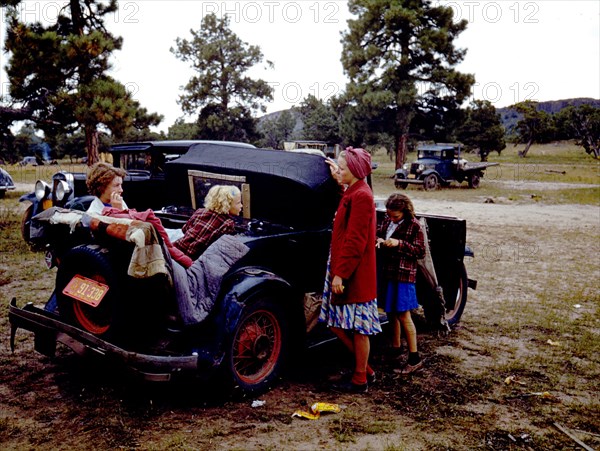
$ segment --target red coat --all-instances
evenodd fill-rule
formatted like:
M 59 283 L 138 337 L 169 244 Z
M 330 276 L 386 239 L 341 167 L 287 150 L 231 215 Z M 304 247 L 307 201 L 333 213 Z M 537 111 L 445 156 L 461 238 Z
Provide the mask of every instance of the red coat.
M 372 191 L 364 180 L 359 180 L 347 189 L 340 201 L 334 220 L 332 235 L 330 272 L 332 276 L 340 276 L 344 281 L 344 294 L 333 298 L 333 304 L 365 303 L 375 299 L 377 295 L 376 274 L 376 252 L 375 248 L 376 232 L 376 222 L 375 205 Z

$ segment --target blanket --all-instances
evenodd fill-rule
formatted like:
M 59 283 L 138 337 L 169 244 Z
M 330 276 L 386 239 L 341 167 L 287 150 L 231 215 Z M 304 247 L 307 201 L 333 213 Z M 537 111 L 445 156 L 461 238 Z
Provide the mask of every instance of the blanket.
M 95 214 L 91 214 L 81 211 L 64 209 L 53 207 L 32 218 L 39 224 L 46 222 L 52 224 L 67 224 L 72 233 L 77 225 L 90 228 L 94 233 L 99 231 L 116 238 L 131 242 L 135 244 L 128 270 L 128 275 L 137 278 L 147 278 L 159 274 L 169 275 L 163 251 L 156 230 L 150 223 L 126 218 L 116 218 Z
M 221 283 L 224 276 L 234 264 L 247 254 L 249 248 L 236 237 L 229 235 L 223 235 L 207 248 L 201 256 L 187 270 L 177 263 L 173 263 L 173 274 L 175 290 L 181 319 L 186 326 L 202 322 L 212 310 L 219 292 Z
M 191 258 L 185 254 L 179 249 L 174 246 L 171 241 L 169 235 L 159 219 L 151 209 L 139 212 L 134 209 L 121 210 L 110 207 L 105 207 L 102 212 L 103 216 L 118 218 L 126 218 L 139 220 L 144 222 L 151 223 L 163 240 L 170 254 L 173 259 L 187 268 L 191 267 L 192 262 Z

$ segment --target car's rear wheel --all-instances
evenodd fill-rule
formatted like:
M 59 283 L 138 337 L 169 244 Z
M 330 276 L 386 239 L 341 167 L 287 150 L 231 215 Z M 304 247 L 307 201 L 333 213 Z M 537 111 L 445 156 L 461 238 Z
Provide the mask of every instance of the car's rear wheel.
M 480 180 L 481 178 L 479 174 L 473 174 L 469 177 L 468 181 L 469 187 L 475 189 L 479 187 L 480 185 Z
M 118 298 L 119 286 L 118 279 L 112 268 L 107 250 L 93 246 L 83 245 L 74 248 L 67 253 L 62 260 L 57 272 L 56 289 L 57 303 L 60 316 L 67 322 L 83 329 L 99 337 L 108 338 L 115 336 L 116 322 L 116 302 Z M 80 276 L 106 286 L 108 290 L 99 304 L 95 307 L 64 293 L 64 289 L 75 276 Z
M 252 394 L 259 393 L 269 388 L 272 383 L 278 378 L 283 370 L 286 356 L 289 346 L 289 331 L 287 318 L 285 313 L 272 297 L 261 297 L 261 298 L 247 306 L 234 332 L 229 351 L 229 368 L 235 385 L 245 394 Z
M 423 186 L 424 190 L 429 191 L 431 191 L 437 189 L 439 183 L 438 180 L 437 176 L 434 174 L 429 174 L 424 178 L 423 182 Z
M 457 287 L 454 299 L 453 305 L 449 306 L 450 302 L 446 301 L 447 307 L 445 317 L 448 324 L 452 326 L 459 322 L 465 308 L 467 300 L 468 282 L 467 273 L 464 264 L 462 264 L 458 276 Z

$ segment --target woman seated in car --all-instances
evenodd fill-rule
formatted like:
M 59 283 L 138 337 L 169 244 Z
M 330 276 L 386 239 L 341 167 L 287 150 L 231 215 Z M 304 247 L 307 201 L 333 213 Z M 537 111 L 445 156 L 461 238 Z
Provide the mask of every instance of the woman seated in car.
M 102 214 L 104 207 L 112 207 L 121 210 L 129 209 L 122 197 L 123 190 L 122 186 L 124 178 L 126 174 L 125 170 L 113 166 L 107 163 L 99 162 L 92 167 L 87 177 L 86 183 L 89 193 L 95 197 L 87 211 L 89 213 Z
M 222 235 L 235 233 L 235 225 L 233 217 L 239 215 L 242 209 L 241 191 L 235 186 L 214 185 L 208 192 L 205 198 L 204 207 L 197 210 L 182 228 L 183 236 L 175 241 L 174 246 L 182 251 L 193 260 L 197 259 L 208 247 Z

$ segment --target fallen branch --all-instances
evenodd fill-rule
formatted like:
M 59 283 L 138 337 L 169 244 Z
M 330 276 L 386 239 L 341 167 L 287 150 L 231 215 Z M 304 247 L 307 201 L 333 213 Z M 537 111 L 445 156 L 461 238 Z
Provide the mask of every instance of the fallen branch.
M 595 451 L 595 450 L 587 445 L 576 437 L 565 428 L 557 422 L 553 422 L 554 426 L 566 435 L 587 451 Z
M 566 171 L 550 170 L 545 170 L 546 173 L 556 173 L 564 175 L 566 174 Z

